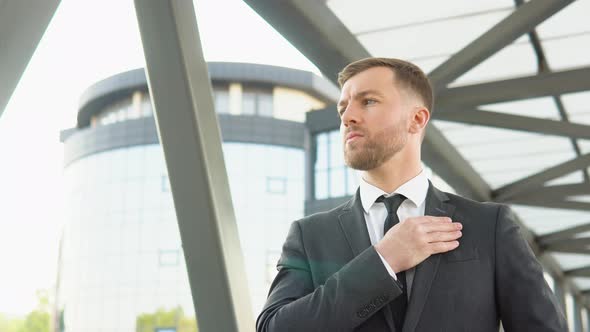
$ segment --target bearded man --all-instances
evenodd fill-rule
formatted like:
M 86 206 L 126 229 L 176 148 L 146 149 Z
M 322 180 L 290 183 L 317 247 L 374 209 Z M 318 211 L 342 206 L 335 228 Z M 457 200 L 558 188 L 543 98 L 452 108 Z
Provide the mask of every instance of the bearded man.
M 257 321 L 257 332 L 314 331 L 330 332 L 353 331 L 393 331 L 402 332 L 463 331 L 476 332 L 498 331 L 501 322 L 505 331 L 563 332 L 567 330 L 565 318 L 543 276 L 542 268 L 516 226 L 513 214 L 507 206 L 493 203 L 481 203 L 438 190 L 425 176 L 421 162 L 421 146 L 433 108 L 433 92 L 426 75 L 415 65 L 398 59 L 368 58 L 349 64 L 339 75 L 341 94 L 338 105 L 345 160 L 348 166 L 361 172 L 360 187 L 350 201 L 330 211 L 315 214 L 294 222 L 288 234 L 266 304 Z

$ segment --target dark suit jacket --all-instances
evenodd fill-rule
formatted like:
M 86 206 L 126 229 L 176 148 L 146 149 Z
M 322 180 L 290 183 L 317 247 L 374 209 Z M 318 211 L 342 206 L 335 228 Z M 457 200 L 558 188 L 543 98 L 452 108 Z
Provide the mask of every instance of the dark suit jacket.
M 500 318 L 505 331 L 563 332 L 567 330 L 565 318 L 543 276 L 543 272 L 532 251 L 519 232 L 510 209 L 500 204 L 477 202 L 439 191 L 430 184 L 426 200 L 425 215 L 447 216 L 463 224 L 463 234 L 458 248 L 448 253 L 433 255 L 417 266 L 404 326 L 402 332 L 464 331 L 473 332 L 498 331 Z M 370 242 L 358 190 L 356 195 L 347 203 L 330 211 L 316 214 L 292 223 L 278 266 L 278 273 L 272 284 L 266 305 L 257 319 L 257 332 L 316 331 L 328 332 L 335 331 L 396 331 L 387 304 L 402 293 L 397 283 L 391 278 Z

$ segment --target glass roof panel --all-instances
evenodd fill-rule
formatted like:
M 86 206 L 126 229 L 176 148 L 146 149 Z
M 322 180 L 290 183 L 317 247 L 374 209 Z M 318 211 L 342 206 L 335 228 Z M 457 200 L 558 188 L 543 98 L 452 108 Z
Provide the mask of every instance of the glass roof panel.
M 570 115 L 579 115 L 577 114 L 584 115 L 590 113 L 590 91 L 583 92 L 569 94 L 565 94 L 561 96 L 565 107 Z
M 431 21 L 443 18 L 456 17 L 466 17 L 488 12 L 498 12 L 509 11 L 514 8 L 514 2 L 510 0 L 457 0 L 437 1 L 423 0 L 405 1 L 373 0 L 356 1 L 342 0 L 328 0 L 327 5 L 340 19 L 353 34 L 361 32 L 392 27 Z
M 557 259 L 564 270 L 569 270 L 577 268 L 584 267 L 590 264 L 590 256 L 581 254 L 569 253 L 552 253 L 551 255 Z
M 547 186 L 551 186 L 569 184 L 574 184 L 582 182 L 584 178 L 583 177 L 583 173 L 580 171 L 576 171 L 574 172 L 566 175 L 546 182 L 545 185 Z
M 575 285 L 581 290 L 589 290 L 590 288 L 590 278 L 578 277 L 577 277 L 572 278 L 572 279 Z M 586 261 L 585 260 L 585 264 L 582 267 L 590 263 Z
M 552 70 L 559 70 L 590 66 L 590 32 L 585 33 L 562 38 L 541 41 L 549 64 Z
M 475 67 L 460 77 L 448 86 L 456 86 L 471 83 L 490 81 L 512 78 L 522 76 L 529 76 L 537 73 L 537 61 L 532 46 L 526 37 L 509 45 Z
M 463 130 L 442 131 L 449 140 L 493 188 L 509 183 L 552 166 L 576 157 L 571 144 L 568 138 L 544 135 L 511 130 L 478 126 L 464 126 Z
M 544 235 L 588 223 L 589 217 L 587 212 L 559 209 L 555 209 L 517 205 L 515 204 L 510 206 L 521 218 L 524 224 L 537 235 Z
M 590 32 L 590 20 L 588 20 L 588 15 L 590 12 L 590 0 L 577 0 L 572 3 L 539 25 L 536 30 L 541 38 L 544 39 L 552 37 L 576 34 L 583 32 Z
M 388 56 L 406 59 L 430 56 L 448 56 L 461 49 L 486 31 L 509 13 L 509 11 L 487 13 L 463 18 L 449 19 L 431 22 L 401 26 L 375 32 L 357 34 L 358 38 L 371 54 L 378 56 Z
M 555 105 L 555 101 L 550 97 L 543 97 L 541 98 L 534 98 L 516 101 L 483 105 L 479 108 L 489 111 L 492 111 L 510 114 L 526 116 L 546 119 L 561 120 L 560 116 Z

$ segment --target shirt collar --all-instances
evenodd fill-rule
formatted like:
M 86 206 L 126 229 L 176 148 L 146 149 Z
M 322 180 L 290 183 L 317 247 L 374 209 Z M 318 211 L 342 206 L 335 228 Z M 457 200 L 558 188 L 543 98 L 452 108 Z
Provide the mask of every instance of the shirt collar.
M 387 193 L 380 189 L 368 183 L 361 176 L 360 183 L 360 196 L 362 205 L 365 212 L 367 213 L 377 198 L 382 195 L 390 196 L 394 194 L 401 194 L 408 198 L 416 206 L 420 206 L 425 200 L 427 194 L 429 183 L 424 171 L 421 171 L 418 175 L 403 184 L 392 193 Z

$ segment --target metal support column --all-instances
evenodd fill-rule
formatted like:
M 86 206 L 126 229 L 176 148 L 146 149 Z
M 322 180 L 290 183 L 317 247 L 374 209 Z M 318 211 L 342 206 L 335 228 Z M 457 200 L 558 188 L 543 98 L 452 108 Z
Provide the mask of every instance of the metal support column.
M 583 332 L 582 317 L 582 313 L 583 307 L 582 300 L 580 297 L 576 296 L 575 298 L 574 296 L 574 306 L 573 310 L 574 320 L 574 327 L 572 332 Z
M 159 137 L 165 156 L 193 299 L 199 328 L 201 332 L 234 331 L 251 331 L 254 326 L 243 261 L 223 156 L 219 124 L 214 110 L 208 68 L 203 56 L 193 3 L 189 1 L 136 0 L 135 5 L 146 62 L 146 71 Z
M 558 303 L 564 314 L 567 318 L 567 312 L 566 297 L 567 287 L 563 279 L 561 278 L 555 278 L 554 289 L 555 294 L 558 301 Z

